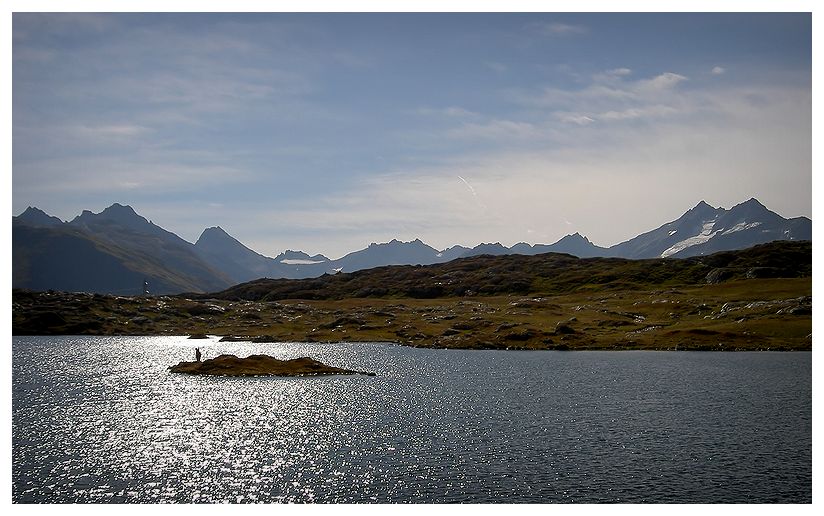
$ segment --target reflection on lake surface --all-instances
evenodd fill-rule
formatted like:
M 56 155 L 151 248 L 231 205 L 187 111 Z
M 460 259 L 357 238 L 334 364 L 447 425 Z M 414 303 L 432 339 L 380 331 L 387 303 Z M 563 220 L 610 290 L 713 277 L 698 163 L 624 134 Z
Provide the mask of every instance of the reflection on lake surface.
M 258 344 L 187 340 L 182 337 L 14 337 L 13 342 L 13 502 L 357 502 L 811 502 L 811 353 L 541 352 L 424 350 L 383 344 Z M 243 356 L 262 352 L 282 359 L 308 355 L 330 365 L 377 372 L 378 376 L 216 378 L 171 374 L 167 366 L 192 359 L 197 345 L 208 359 L 224 352 Z

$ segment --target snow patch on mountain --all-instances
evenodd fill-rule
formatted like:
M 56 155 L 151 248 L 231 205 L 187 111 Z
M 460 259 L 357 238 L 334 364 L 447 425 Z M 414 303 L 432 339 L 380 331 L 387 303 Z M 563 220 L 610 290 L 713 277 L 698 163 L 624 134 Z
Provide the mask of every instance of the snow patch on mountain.
M 732 233 L 749 229 L 754 228 L 762 224 L 760 222 L 756 222 L 750 223 L 742 222 L 734 225 L 733 227 L 722 232 L 721 235 L 726 235 Z
M 313 260 L 303 259 L 282 259 L 279 263 L 290 265 L 311 265 L 315 264 L 324 263 L 324 261 Z
M 703 223 L 701 232 L 697 235 L 688 238 L 679 242 L 662 252 L 661 257 L 665 258 L 692 246 L 702 244 L 708 241 L 722 230 L 712 231 L 717 218 Z

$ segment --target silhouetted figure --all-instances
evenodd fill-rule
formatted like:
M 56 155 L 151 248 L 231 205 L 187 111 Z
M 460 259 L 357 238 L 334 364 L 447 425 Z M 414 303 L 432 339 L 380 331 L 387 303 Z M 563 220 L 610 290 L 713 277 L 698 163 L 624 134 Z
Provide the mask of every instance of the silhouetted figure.
M 200 362 L 201 360 L 201 353 L 198 347 L 195 350 L 196 358 L 196 362 Z

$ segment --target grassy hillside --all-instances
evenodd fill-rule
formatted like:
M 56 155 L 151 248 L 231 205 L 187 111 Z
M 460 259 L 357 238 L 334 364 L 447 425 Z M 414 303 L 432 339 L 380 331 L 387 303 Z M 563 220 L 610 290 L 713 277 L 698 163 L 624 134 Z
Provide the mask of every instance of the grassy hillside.
M 143 281 L 148 280 L 151 292 L 164 293 L 191 290 L 202 292 L 225 287 L 232 283 L 223 274 L 210 268 L 197 257 L 191 249 L 154 235 L 138 232 L 122 227 L 115 227 L 108 232 L 117 239 L 104 238 L 105 233 L 93 234 L 73 226 L 35 227 L 13 222 L 12 271 L 14 287 L 36 290 L 54 290 L 138 294 L 142 292 Z
M 556 295 L 578 291 L 654 288 L 681 285 L 694 285 L 745 278 L 806 277 L 812 274 L 811 242 L 774 242 L 744 250 L 717 253 L 709 256 L 680 259 L 631 260 L 616 258 L 592 258 L 580 259 L 569 255 L 552 253 L 530 256 L 517 255 L 472 257 L 429 266 L 389 266 L 304 280 L 262 279 L 238 285 L 223 291 L 198 297 L 231 300 L 271 301 L 289 299 L 317 300 L 374 297 L 431 299 L 445 297 L 493 296 L 512 294 Z
M 565 255 L 478 257 L 429 267 L 389 267 L 310 280 L 263 280 L 244 284 L 220 293 L 201 296 L 130 297 L 13 290 L 13 333 L 19 335 L 43 334 L 150 335 L 209 334 L 261 342 L 304 341 L 385 341 L 420 347 L 489 349 L 559 349 L 812 350 L 811 244 L 786 242 L 687 260 L 581 260 Z M 464 295 L 425 298 L 438 292 Z

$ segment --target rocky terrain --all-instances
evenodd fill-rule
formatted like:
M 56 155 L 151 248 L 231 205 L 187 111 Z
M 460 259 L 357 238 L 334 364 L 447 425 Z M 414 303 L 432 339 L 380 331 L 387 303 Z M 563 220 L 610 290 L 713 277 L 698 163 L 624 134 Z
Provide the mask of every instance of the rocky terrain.
M 13 291 L 13 334 L 19 335 L 85 334 L 96 335 L 217 335 L 226 340 L 339 342 L 344 341 L 381 341 L 421 347 L 489 349 L 672 349 L 715 350 L 810 350 L 812 346 L 812 312 L 811 247 L 810 243 L 778 242 L 743 250 L 685 259 L 629 260 L 595 258 L 582 260 L 568 255 L 510 256 L 480 256 L 427 267 L 398 266 L 304 280 L 261 280 L 209 295 L 153 296 L 117 296 L 80 293 Z
M 488 349 L 674 349 L 725 350 L 810 350 L 812 346 L 812 287 L 810 278 L 737 280 L 729 283 L 646 290 L 587 291 L 549 297 L 512 295 L 488 297 L 431 299 L 378 299 L 254 301 L 200 300 L 172 297 L 122 297 L 84 294 L 13 292 L 13 333 L 18 334 L 163 335 L 207 334 L 224 336 L 224 340 L 337 342 L 344 341 L 385 341 L 420 347 Z
M 329 366 L 311 358 L 304 357 L 287 360 L 279 360 L 267 355 L 253 355 L 243 358 L 232 355 L 221 355 L 216 358 L 193 362 L 182 362 L 169 368 L 170 372 L 202 375 L 223 376 L 259 376 L 263 375 L 284 376 L 312 376 L 346 374 L 363 374 L 374 375 L 374 373 L 365 373 Z

